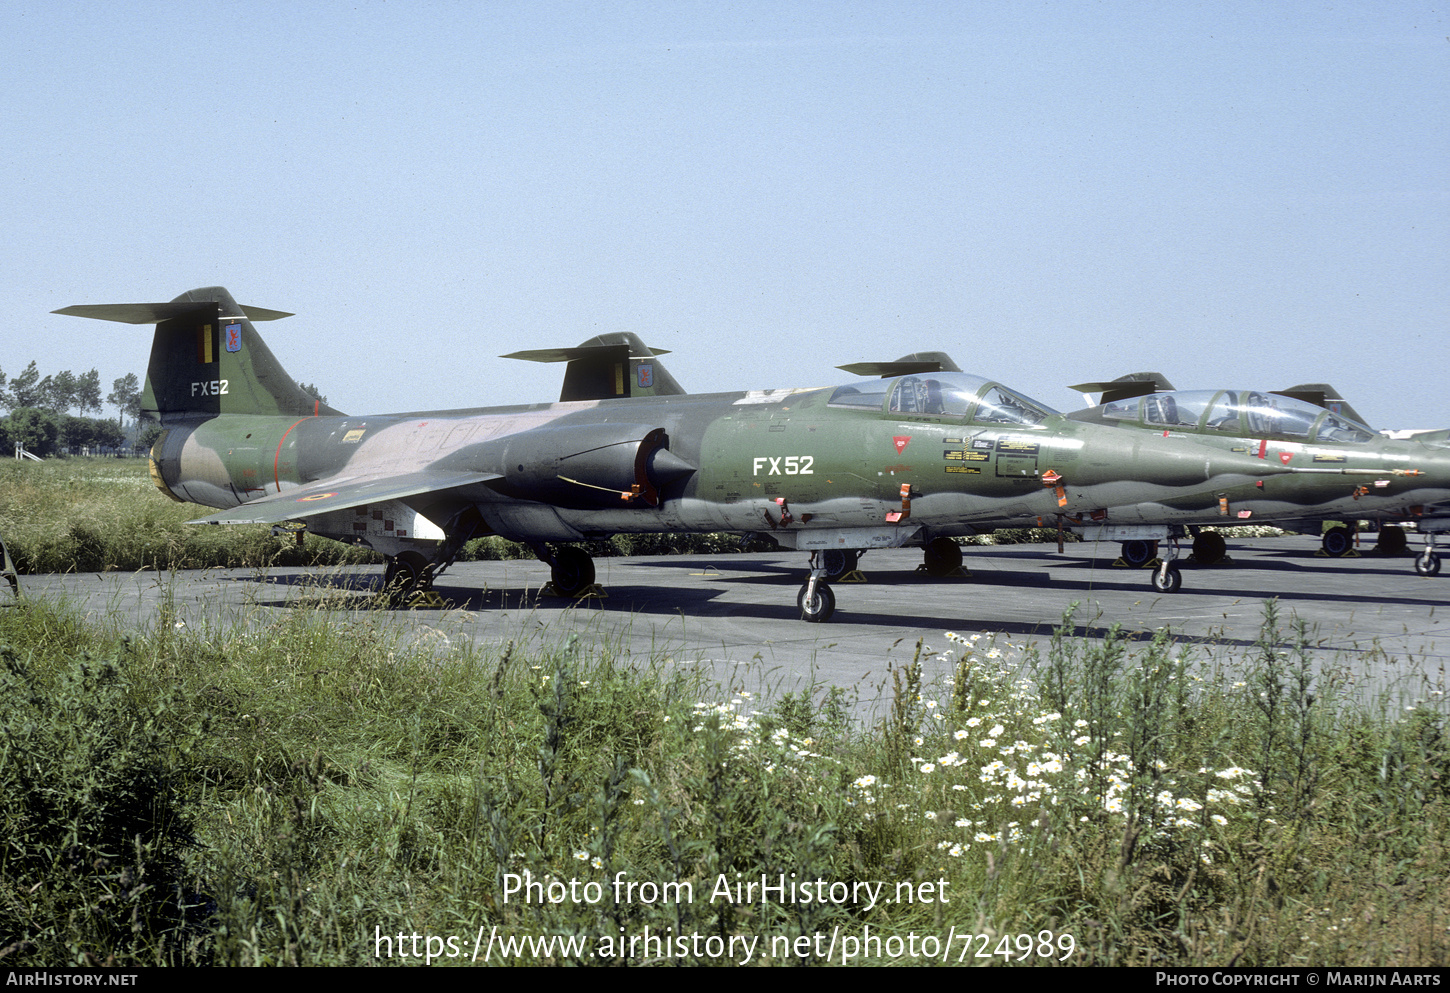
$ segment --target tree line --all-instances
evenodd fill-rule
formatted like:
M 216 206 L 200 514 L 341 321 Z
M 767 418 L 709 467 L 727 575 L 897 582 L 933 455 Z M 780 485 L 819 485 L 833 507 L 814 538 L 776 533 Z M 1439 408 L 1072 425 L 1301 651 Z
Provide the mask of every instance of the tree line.
M 0 406 L 9 412 L 0 422 L 0 452 L 8 453 L 19 442 L 27 451 L 43 456 L 80 449 L 112 450 L 127 447 L 129 418 L 132 435 L 140 432 L 139 418 L 142 393 L 139 378 L 133 372 L 115 380 L 103 403 L 117 408 L 117 418 L 90 417 L 86 414 L 103 412 L 100 378 L 96 368 L 79 375 L 68 370 L 42 377 L 35 361 L 31 361 L 24 371 L 10 379 L 0 368 Z M 135 439 L 144 445 L 146 438 Z

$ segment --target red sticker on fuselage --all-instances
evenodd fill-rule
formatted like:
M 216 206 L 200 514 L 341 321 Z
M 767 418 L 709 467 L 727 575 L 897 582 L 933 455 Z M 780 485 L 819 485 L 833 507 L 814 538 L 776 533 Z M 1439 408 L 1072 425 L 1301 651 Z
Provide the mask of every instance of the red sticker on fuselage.
M 901 454 L 910 442 L 912 436 L 893 436 L 893 443 L 898 454 Z

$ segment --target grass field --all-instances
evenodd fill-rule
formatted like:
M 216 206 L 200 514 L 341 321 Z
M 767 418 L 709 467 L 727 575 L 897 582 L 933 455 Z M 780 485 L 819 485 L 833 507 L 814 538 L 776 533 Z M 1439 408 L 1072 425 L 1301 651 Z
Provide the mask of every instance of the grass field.
M 926 684 L 914 663 L 891 670 L 892 708 L 878 725 L 853 724 L 849 699 L 834 686 L 763 701 L 605 643 L 569 642 L 525 651 L 513 643 L 403 648 L 393 611 L 266 610 L 230 628 L 181 627 L 164 604 L 150 624 L 82 621 L 64 604 L 23 601 L 0 609 L 0 961 L 15 966 L 76 964 L 319 965 L 449 963 L 740 964 L 1444 965 L 1450 955 L 1446 830 L 1450 801 L 1450 744 L 1442 686 L 1372 703 L 1337 698 L 1333 675 L 1314 681 L 1300 631 L 1270 603 L 1261 640 L 1229 683 L 1164 633 L 1156 642 L 1055 640 L 1038 654 L 984 632 L 950 632 L 954 663 L 941 683 Z M 182 526 L 142 501 L 144 477 L 70 478 L 47 466 L 66 499 L 38 490 L 18 513 L 8 475 L 0 527 L 28 521 L 35 535 L 152 521 L 157 532 Z

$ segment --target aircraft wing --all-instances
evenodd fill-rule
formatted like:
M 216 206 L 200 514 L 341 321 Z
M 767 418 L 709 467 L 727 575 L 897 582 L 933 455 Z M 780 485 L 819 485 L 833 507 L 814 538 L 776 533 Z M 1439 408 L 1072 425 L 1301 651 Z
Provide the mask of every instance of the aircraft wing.
M 272 524 L 301 519 L 318 514 L 447 490 L 501 478 L 498 474 L 481 472 L 437 472 L 425 470 L 410 473 L 343 477 L 335 476 L 253 500 L 234 508 L 187 522 L 192 524 L 253 523 Z

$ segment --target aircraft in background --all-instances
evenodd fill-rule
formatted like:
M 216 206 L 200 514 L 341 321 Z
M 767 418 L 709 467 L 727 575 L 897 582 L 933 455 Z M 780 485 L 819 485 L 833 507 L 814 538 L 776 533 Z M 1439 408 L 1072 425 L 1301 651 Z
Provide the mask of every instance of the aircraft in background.
M 1374 520 L 1380 524 L 1379 549 L 1396 554 L 1407 546 L 1402 522 L 1411 522 L 1426 539 L 1424 551 L 1415 558 L 1414 569 L 1420 575 L 1438 575 L 1441 560 L 1435 550 L 1435 536 L 1450 529 L 1450 432 L 1424 432 L 1407 439 L 1394 439 L 1371 430 L 1332 385 L 1321 383 L 1304 384 L 1277 391 L 1243 390 L 1176 391 L 1160 373 L 1143 372 L 1108 382 L 1083 383 L 1070 388 L 1084 393 L 1102 393 L 1099 404 L 1067 415 L 1071 419 L 1202 441 L 1217 449 L 1319 470 L 1381 468 L 1385 472 L 1359 471 L 1362 480 L 1346 483 L 1323 503 L 1293 492 L 1293 483 L 1278 504 L 1238 510 L 1221 521 L 1204 520 L 1200 524 L 1272 523 L 1290 530 L 1318 533 L 1324 521 Z M 1194 536 L 1194 559 L 1208 564 L 1222 559 L 1225 540 L 1215 532 L 1203 531 Z M 1322 548 L 1330 556 L 1346 555 L 1353 547 L 1353 531 L 1340 525 L 1322 533 Z M 1123 534 L 1125 561 L 1151 558 L 1150 536 Z
M 209 286 L 161 303 L 72 306 L 55 313 L 156 326 L 142 406 L 164 429 L 151 452 L 152 479 L 171 498 L 221 509 L 195 523 L 301 523 L 314 533 L 375 549 L 386 557 L 385 587 L 401 598 L 430 585 L 474 536 L 494 534 L 527 544 L 550 568 L 556 590 L 574 596 L 594 584 L 593 558 L 576 544 L 620 533 L 728 531 L 767 534 L 781 546 L 811 553 L 811 571 L 796 600 L 803 619 L 823 622 L 835 609 L 820 552 L 920 545 L 956 550 L 952 536 L 1058 516 L 1103 523 L 1195 521 L 1215 507 L 1263 498 L 1293 484 L 1298 495 L 1326 486 L 1323 478 L 1298 479 L 1304 469 L 1185 439 L 1072 420 L 998 383 L 965 373 L 906 374 L 818 389 L 781 389 L 699 395 L 660 389 L 653 355 L 636 342 L 598 341 L 579 355 L 556 354 L 553 359 L 593 365 L 580 399 L 538 404 L 362 416 L 346 415 L 304 393 L 273 356 L 253 324 L 288 314 L 238 305 L 224 288 Z M 1171 560 L 1153 571 L 1153 586 L 1168 593 L 1182 583 Z

